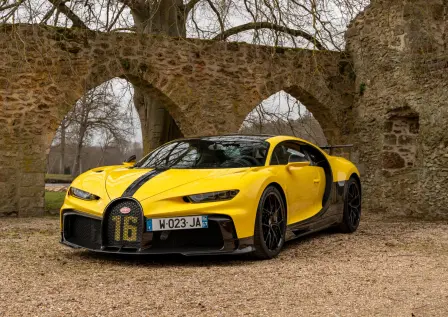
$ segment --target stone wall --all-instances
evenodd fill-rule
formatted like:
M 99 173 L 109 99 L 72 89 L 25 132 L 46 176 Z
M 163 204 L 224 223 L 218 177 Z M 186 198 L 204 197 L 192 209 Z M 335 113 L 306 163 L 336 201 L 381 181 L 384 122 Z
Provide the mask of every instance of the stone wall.
M 405 172 L 407 169 L 412 168 L 417 164 L 416 160 L 417 154 L 417 139 L 419 132 L 419 115 L 407 108 L 399 108 L 390 112 L 386 118 L 384 125 L 383 143 L 382 152 L 382 168 L 385 176 L 391 176 L 395 173 Z
M 125 78 L 164 104 L 185 136 L 236 132 L 249 112 L 263 100 L 281 90 L 285 90 L 305 104 L 318 120 L 330 141 L 341 142 L 349 137 L 353 91 L 353 74 L 346 56 L 338 52 L 323 52 L 255 46 L 246 44 L 184 39 L 125 33 L 105 33 L 25 25 L 0 25 L 0 214 L 38 215 L 43 213 L 44 198 L 44 179 L 46 152 L 63 117 L 86 91 L 106 81 L 116 77 Z
M 431 218 L 448 218 L 448 33 L 448 2 L 440 0 L 385 1 L 372 0 L 371 5 L 353 21 L 346 34 L 348 51 L 352 57 L 356 75 L 356 85 L 357 92 L 354 105 L 354 127 L 361 160 L 366 170 L 363 179 L 365 194 L 365 207 L 391 214 Z

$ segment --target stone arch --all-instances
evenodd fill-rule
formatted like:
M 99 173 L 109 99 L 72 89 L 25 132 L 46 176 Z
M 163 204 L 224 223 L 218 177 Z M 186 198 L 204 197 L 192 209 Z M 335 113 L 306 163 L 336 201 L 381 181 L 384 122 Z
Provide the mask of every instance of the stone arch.
M 178 89 L 169 81 L 169 74 L 162 74 L 159 67 L 153 67 L 151 60 L 144 57 L 129 59 L 120 54 L 113 54 L 113 45 L 99 39 L 92 45 L 85 45 L 85 34 L 76 31 L 41 28 L 25 26 L 11 27 L 11 33 L 7 33 L 7 27 L 3 26 L 0 34 L 2 47 L 6 45 L 10 52 L 5 57 L 5 63 L 1 65 L 0 72 L 1 77 L 0 98 L 2 106 L 2 124 L 0 128 L 0 160 L 3 164 L 0 168 L 0 194 L 2 198 L 0 213 L 8 214 L 20 212 L 21 215 L 41 215 L 44 211 L 44 179 L 48 150 L 60 123 L 73 104 L 89 90 L 115 77 L 125 78 L 139 86 L 152 95 L 163 100 L 172 115 L 186 127 L 183 112 L 167 94 L 168 89 Z M 12 38 L 17 34 L 28 37 L 28 41 L 16 41 Z M 114 40 L 121 41 L 119 36 Z M 66 37 L 61 41 L 60 36 Z
M 61 95 L 65 96 L 62 107 L 58 107 L 57 111 L 54 112 L 54 115 L 49 117 L 49 124 L 43 126 L 46 126 L 46 131 L 44 141 L 45 152 L 48 154 L 49 149 L 60 123 L 68 112 L 72 109 L 74 104 L 86 93 L 90 90 L 115 78 L 121 78 L 126 80 L 143 91 L 152 98 L 159 100 L 166 108 L 172 117 L 174 117 L 181 122 L 183 122 L 182 113 L 172 99 L 170 98 L 159 89 L 144 79 L 144 77 L 135 75 L 131 72 L 127 72 L 111 70 L 107 72 L 96 73 L 95 70 L 87 79 L 84 85 L 81 83 L 75 83 L 76 86 L 82 86 L 75 89 L 66 88 L 70 89 Z
M 327 139 L 320 123 L 313 115 L 311 111 L 298 99 L 286 91 L 282 91 L 275 93 L 254 108 L 245 119 L 239 131 L 240 133 L 245 134 L 259 133 L 266 134 L 283 134 L 288 135 L 292 134 L 318 145 L 324 145 L 328 144 Z
M 324 100 L 328 98 L 319 98 L 298 86 L 293 86 L 291 87 L 287 87 L 285 91 L 290 94 L 298 100 L 311 112 L 314 117 L 319 123 L 326 137 L 329 144 L 337 144 L 341 142 L 341 134 L 342 134 L 340 126 L 337 121 L 337 118 L 331 108 L 331 100 Z
M 141 130 L 136 113 L 136 109 L 132 102 L 132 94 L 129 85 L 129 81 L 123 78 L 116 77 L 91 88 L 66 109 L 65 107 L 58 112 L 61 116 L 63 120 L 67 114 L 75 110 L 81 103 L 86 102 L 91 105 L 91 98 L 94 98 L 101 103 L 103 95 L 112 106 L 116 106 L 116 112 L 112 113 L 114 120 L 119 120 L 124 117 L 132 121 L 126 122 L 126 128 L 130 128 L 125 136 L 129 142 L 133 140 L 132 136 L 139 137 Z M 59 132 L 63 122 L 59 122 L 58 124 L 47 128 L 46 146 L 47 162 L 46 173 L 53 174 L 72 174 L 74 165 L 76 151 L 76 147 L 70 138 L 74 136 L 73 132 L 74 122 L 65 126 L 64 133 L 64 159 L 61 159 L 61 133 L 57 134 Z M 88 134 L 84 135 L 94 136 L 92 142 L 82 147 L 80 165 L 81 172 L 97 166 L 93 162 L 102 165 L 119 164 L 128 157 L 116 156 L 122 154 L 123 147 L 121 147 L 124 143 L 119 143 L 120 147 L 120 151 L 115 151 L 114 155 L 110 157 L 101 155 L 96 156 L 91 154 L 99 154 L 98 149 L 93 148 L 100 146 L 104 140 L 100 137 L 107 130 L 95 128 L 95 134 L 92 134 L 92 130 L 88 130 Z M 88 107 L 89 115 L 102 115 L 97 110 Z M 141 153 L 138 149 L 137 152 L 130 154 L 138 154 L 137 157 L 141 158 Z M 104 153 L 115 150 L 110 148 L 108 143 L 108 148 Z M 105 94 L 100 96 L 97 93 Z M 78 115 L 82 114 L 78 111 Z
M 344 114 L 350 106 L 353 84 L 344 68 L 346 56 L 338 52 L 317 52 L 309 50 L 282 49 L 245 44 L 195 40 L 126 33 L 102 33 L 76 29 L 68 29 L 27 25 L 1 25 L 0 30 L 0 52 L 3 62 L 0 66 L 0 103 L 3 111 L 0 115 L 0 163 L 0 214 L 20 211 L 22 215 L 43 213 L 43 195 L 46 152 L 58 126 L 73 104 L 88 90 L 116 77 L 126 78 L 157 98 L 161 99 L 185 136 L 214 134 L 236 132 L 249 112 L 264 99 L 280 90 L 285 90 L 300 100 L 305 100 L 306 106 L 314 113 L 313 107 L 323 109 L 322 116 L 331 113 L 327 118 L 336 118 L 336 124 L 343 122 Z
M 327 86 L 325 86 L 325 81 L 320 82 L 321 85 L 316 85 L 316 81 L 310 81 L 304 78 L 300 82 L 296 81 L 292 84 L 289 84 L 287 78 L 282 77 L 271 81 L 266 85 L 260 88 L 255 97 L 251 107 L 247 107 L 243 118 L 241 124 L 250 112 L 263 101 L 282 90 L 301 102 L 320 124 L 329 144 L 339 144 L 346 141 L 344 135 L 349 128 L 347 126 L 349 123 L 346 118 L 341 118 L 340 107 L 337 100 L 334 100 L 331 92 Z

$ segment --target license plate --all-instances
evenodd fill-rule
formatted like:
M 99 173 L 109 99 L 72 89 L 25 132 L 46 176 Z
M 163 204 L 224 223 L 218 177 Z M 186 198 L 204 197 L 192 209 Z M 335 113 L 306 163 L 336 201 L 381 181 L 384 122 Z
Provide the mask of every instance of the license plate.
M 153 231 L 174 230 L 191 229 L 204 228 L 208 228 L 208 216 L 188 216 L 186 217 L 159 218 L 147 219 L 146 222 L 146 231 Z

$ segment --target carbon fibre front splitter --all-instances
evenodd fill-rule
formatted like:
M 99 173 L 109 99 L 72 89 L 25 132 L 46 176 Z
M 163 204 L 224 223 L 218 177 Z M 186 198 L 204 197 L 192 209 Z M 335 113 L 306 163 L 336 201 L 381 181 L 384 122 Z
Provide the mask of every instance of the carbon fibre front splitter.
M 100 249 L 93 249 L 77 245 L 61 239 L 60 243 L 69 247 L 76 249 L 82 249 L 100 253 L 114 254 L 135 255 L 149 255 L 176 254 L 180 254 L 186 256 L 214 255 L 243 254 L 250 253 L 256 249 L 251 245 L 244 243 L 240 243 L 240 247 L 233 249 L 228 249 L 224 248 L 220 249 L 192 248 L 185 248 L 155 249 L 147 248 L 143 249 L 123 248 L 116 248 L 104 247 Z M 245 242 L 248 241 L 252 241 L 252 238 L 240 239 Z

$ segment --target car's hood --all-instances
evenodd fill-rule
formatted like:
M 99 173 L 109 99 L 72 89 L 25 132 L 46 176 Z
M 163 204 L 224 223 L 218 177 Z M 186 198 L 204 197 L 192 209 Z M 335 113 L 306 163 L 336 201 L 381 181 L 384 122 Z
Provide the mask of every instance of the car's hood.
M 175 188 L 184 185 L 195 182 L 201 179 L 210 178 L 215 178 L 231 174 L 240 173 L 249 169 L 247 168 L 233 168 L 231 169 L 170 169 L 162 171 L 149 179 L 141 183 L 138 189 L 133 196 L 139 200 L 142 200 Z M 139 178 L 152 171 L 152 169 L 139 169 L 122 167 L 109 171 L 105 179 L 105 188 L 110 199 L 114 199 L 122 196 L 125 190 Z

